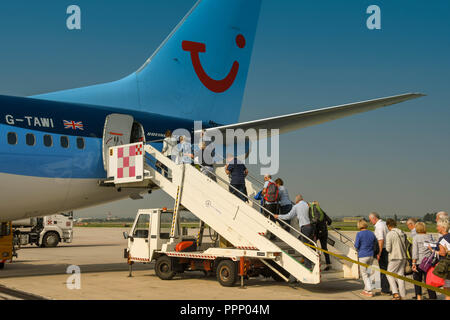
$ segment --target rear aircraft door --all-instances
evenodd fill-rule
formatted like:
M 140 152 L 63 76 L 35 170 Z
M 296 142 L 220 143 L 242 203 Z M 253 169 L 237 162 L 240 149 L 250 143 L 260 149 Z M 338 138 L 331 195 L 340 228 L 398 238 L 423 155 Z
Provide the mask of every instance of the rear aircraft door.
M 109 167 L 107 162 L 109 149 L 111 147 L 120 145 L 129 144 L 134 120 L 133 116 L 122 114 L 111 114 L 106 117 L 103 134 L 103 144 L 102 148 L 103 154 L 103 162 L 105 170 Z

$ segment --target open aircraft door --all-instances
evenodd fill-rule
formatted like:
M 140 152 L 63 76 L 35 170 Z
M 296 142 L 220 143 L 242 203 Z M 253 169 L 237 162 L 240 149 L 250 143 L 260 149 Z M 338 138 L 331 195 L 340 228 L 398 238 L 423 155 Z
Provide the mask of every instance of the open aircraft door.
M 122 114 L 111 114 L 106 117 L 103 134 L 103 143 L 102 147 L 103 157 L 103 161 L 105 172 L 108 168 L 108 156 L 109 148 L 115 146 L 129 144 L 132 132 L 134 120 L 133 116 Z

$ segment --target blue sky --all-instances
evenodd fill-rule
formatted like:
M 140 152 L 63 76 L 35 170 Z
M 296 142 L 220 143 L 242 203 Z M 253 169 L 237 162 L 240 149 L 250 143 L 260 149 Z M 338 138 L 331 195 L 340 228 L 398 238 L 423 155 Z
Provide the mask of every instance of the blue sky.
M 280 137 L 281 166 L 279 176 L 284 178 L 292 199 L 299 191 L 308 200 L 318 200 L 330 215 L 354 215 L 377 211 L 382 215 L 401 215 L 422 216 L 427 212 L 450 209 L 450 102 L 450 2 L 445 0 L 391 1 L 289 1 L 263 0 L 240 120 L 244 121 L 409 92 L 423 92 L 426 97 L 375 111 L 300 130 Z M 0 4 L 0 36 L 3 44 L 0 53 L 0 94 L 24 96 L 100 83 L 119 79 L 138 69 L 170 32 L 196 1 L 191 0 L 69 1 L 57 0 L 19 1 Z M 76 212 L 80 216 L 105 216 L 110 210 L 113 215 L 133 216 L 138 208 L 171 204 L 171 200 L 159 191 L 140 201 L 129 200 Z M 82 12 L 82 31 L 69 31 L 66 27 L 66 8 L 72 4 L 80 5 Z M 373 3 L 381 7 L 381 30 L 368 30 L 366 26 L 366 8 Z

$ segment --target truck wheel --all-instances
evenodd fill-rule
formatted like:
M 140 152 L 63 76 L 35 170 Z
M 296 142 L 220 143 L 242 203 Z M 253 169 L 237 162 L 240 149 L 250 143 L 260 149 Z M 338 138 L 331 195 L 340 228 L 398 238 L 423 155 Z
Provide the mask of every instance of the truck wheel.
M 4 268 L 5 264 L 4 262 L 0 262 L 0 270 Z
M 160 256 L 157 260 L 155 266 L 155 272 L 158 277 L 163 280 L 170 280 L 174 277 L 176 273 L 173 270 L 172 263 L 171 259 L 167 256 Z
M 44 235 L 42 243 L 43 248 L 44 247 L 55 247 L 58 245 L 59 241 L 59 235 L 55 232 L 48 232 Z
M 217 267 L 216 275 L 217 279 L 221 285 L 226 287 L 230 287 L 234 285 L 237 279 L 238 274 L 237 271 L 237 264 L 230 260 L 224 260 L 220 261 Z

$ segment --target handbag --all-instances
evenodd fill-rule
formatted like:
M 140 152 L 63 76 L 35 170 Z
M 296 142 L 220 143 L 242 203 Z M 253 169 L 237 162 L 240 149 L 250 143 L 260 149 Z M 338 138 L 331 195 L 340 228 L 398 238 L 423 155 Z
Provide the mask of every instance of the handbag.
M 430 256 L 426 257 L 425 256 L 419 266 L 419 270 L 420 268 L 423 272 L 427 273 L 430 268 L 435 265 L 438 259 L 437 260 L 436 254 L 434 251 Z
M 409 275 L 413 274 L 412 265 L 411 260 L 408 259 L 406 262 L 406 264 L 404 270 L 404 275 Z
M 426 284 L 427 284 L 434 287 L 440 287 L 444 286 L 445 282 L 445 280 L 435 275 L 433 272 L 435 268 L 433 265 L 428 271 L 427 273 L 426 280 Z

